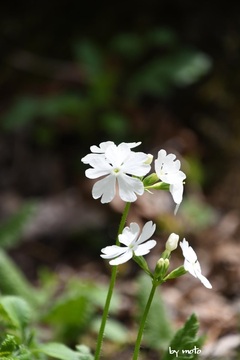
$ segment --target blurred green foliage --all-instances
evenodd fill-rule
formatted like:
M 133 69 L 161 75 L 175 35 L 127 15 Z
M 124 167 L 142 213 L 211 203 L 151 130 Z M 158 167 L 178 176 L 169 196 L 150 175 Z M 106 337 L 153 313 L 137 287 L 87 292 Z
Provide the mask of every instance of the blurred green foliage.
M 1 224 L 0 225 L 0 247 L 5 249 L 15 247 L 21 239 L 22 233 L 26 224 L 31 218 L 34 213 L 35 207 L 35 206 L 34 202 L 25 202 L 16 213 L 9 217 L 6 221 Z
M 78 65 L 83 75 L 83 83 L 76 89 L 60 89 L 54 93 L 48 92 L 42 95 L 18 94 L 5 111 L 2 117 L 1 127 L 7 131 L 11 131 L 34 125 L 33 137 L 44 144 L 54 139 L 62 129 L 61 124 L 68 123 L 67 127 L 78 134 L 80 140 L 87 136 L 94 137 L 101 135 L 101 138 L 111 138 L 117 140 L 123 139 L 127 140 L 133 130 L 130 125 L 128 107 L 138 107 L 142 97 L 148 96 L 166 98 L 177 88 L 185 87 L 193 84 L 206 75 L 211 67 L 211 61 L 209 57 L 191 46 L 183 45 L 173 30 L 166 28 L 156 28 L 141 35 L 136 33 L 122 33 L 112 36 L 108 43 L 102 46 L 89 39 L 83 39 L 76 41 L 73 47 L 74 57 L 74 63 Z
M 153 349 L 164 351 L 165 350 L 171 339 L 173 335 L 172 323 L 169 315 L 165 307 L 160 291 L 157 291 L 154 297 L 151 307 L 149 311 L 148 317 L 145 328 L 143 342 L 148 346 Z M 146 305 L 151 289 L 151 279 L 146 275 L 141 275 L 138 280 L 139 289 L 138 294 L 139 317 L 141 317 Z
M 1 360 L 46 360 L 50 358 L 65 360 L 92 360 L 93 358 L 89 350 L 86 346 L 78 346 L 75 352 L 65 345 L 60 343 L 51 343 L 51 342 L 43 344 L 39 343 L 35 335 L 32 325 L 32 317 L 33 311 L 27 302 L 20 297 L 14 296 L 2 296 L 0 299 L 0 322 L 3 327 L 3 331 L 0 336 L 0 352 Z
M 1 275 L 0 290 L 2 294 L 0 298 L 0 327 L 3 331 L 0 340 L 5 341 L 4 336 L 9 333 L 14 336 L 14 342 L 17 338 L 17 343 L 29 347 L 32 340 L 32 336 L 29 332 L 28 325 L 34 326 L 34 331 L 38 334 L 37 338 L 41 339 L 46 337 L 41 335 L 43 327 L 48 327 L 50 336 L 59 341 L 69 344 L 76 343 L 81 337 L 91 333 L 97 334 L 99 322 L 99 311 L 101 312 L 104 306 L 107 290 L 107 285 L 100 285 L 92 281 L 82 280 L 80 282 L 78 277 L 71 277 L 68 282 L 64 285 L 60 281 L 59 277 L 52 273 L 44 271 L 40 278 L 41 284 L 38 290 L 32 287 L 16 265 L 9 259 L 7 254 L 1 250 L 1 264 L 0 271 Z M 106 338 L 117 343 L 121 343 L 127 340 L 128 329 L 117 320 L 110 320 L 106 332 Z M 60 357 L 60 350 L 55 352 L 55 347 L 48 345 L 38 345 L 38 350 L 32 350 L 45 353 L 54 357 L 52 353 L 57 353 L 56 358 L 66 360 L 68 350 L 62 352 L 67 354 Z M 112 315 L 117 315 L 121 298 L 117 291 L 113 297 L 110 311 Z M 19 349 L 14 347 L 14 351 L 21 353 Z M 29 342 L 25 342 L 28 332 Z M 9 330 L 14 328 L 14 332 Z M 86 360 L 91 358 L 86 356 Z M 43 344 L 41 340 L 39 344 Z M 78 359 L 85 359 L 81 357 Z

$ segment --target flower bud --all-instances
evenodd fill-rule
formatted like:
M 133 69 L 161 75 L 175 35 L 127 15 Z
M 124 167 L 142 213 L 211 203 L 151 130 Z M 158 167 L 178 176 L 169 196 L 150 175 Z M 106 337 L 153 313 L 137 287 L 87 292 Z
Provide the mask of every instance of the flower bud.
M 151 189 L 160 190 L 164 190 L 169 191 L 170 187 L 170 185 L 166 183 L 159 181 L 161 182 L 158 182 L 152 185 L 151 188 Z
M 167 250 L 171 252 L 177 248 L 179 239 L 179 235 L 175 234 L 176 233 L 171 233 L 167 241 L 165 246 L 166 250 Z
M 183 265 L 175 269 L 167 275 L 164 279 L 164 281 L 171 280 L 169 279 L 174 279 L 183 275 L 187 273 L 187 272 L 184 267 Z
M 145 187 L 151 186 L 157 182 L 158 180 L 159 182 L 159 179 L 156 173 L 153 173 L 149 175 L 144 178 L 143 182 Z
M 161 280 L 165 275 L 168 269 L 169 265 L 169 261 L 168 259 L 160 258 L 157 262 L 155 269 L 154 276 L 155 279 L 159 279 Z

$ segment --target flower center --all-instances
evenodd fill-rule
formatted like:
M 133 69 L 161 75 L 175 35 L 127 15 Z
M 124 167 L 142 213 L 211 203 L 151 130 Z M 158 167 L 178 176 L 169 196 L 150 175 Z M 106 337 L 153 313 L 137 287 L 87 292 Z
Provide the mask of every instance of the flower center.
M 118 175 L 121 170 L 120 168 L 114 168 L 113 171 L 114 174 L 117 175 Z

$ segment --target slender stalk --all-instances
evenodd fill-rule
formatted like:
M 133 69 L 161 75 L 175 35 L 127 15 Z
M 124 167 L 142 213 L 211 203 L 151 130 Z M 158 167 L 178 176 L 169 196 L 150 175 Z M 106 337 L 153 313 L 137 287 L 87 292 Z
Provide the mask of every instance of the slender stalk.
M 110 282 L 107 295 L 103 313 L 97 341 L 95 355 L 94 359 L 97 360 L 100 358 L 102 345 L 104 334 L 104 332 L 108 316 L 111 300 L 116 279 L 117 275 L 117 266 L 112 266 L 112 269 Z M 131 203 L 129 201 L 125 206 L 119 226 L 117 235 L 116 240 L 116 245 L 119 245 L 118 235 L 122 233 L 127 217 L 130 207 Z
M 141 321 L 139 328 L 134 351 L 132 360 L 136 360 L 138 359 L 141 343 L 142 338 L 146 321 L 151 305 L 156 289 L 159 284 L 158 282 L 153 282 L 152 288 L 146 305 Z

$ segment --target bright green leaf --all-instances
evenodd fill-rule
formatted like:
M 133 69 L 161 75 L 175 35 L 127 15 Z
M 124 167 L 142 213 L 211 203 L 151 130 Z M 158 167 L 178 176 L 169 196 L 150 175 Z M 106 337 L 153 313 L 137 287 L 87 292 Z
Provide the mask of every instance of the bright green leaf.
M 78 352 L 76 352 L 72 350 L 63 344 L 59 343 L 51 342 L 53 343 L 49 343 L 45 344 L 39 346 L 35 351 L 44 353 L 45 354 L 51 357 L 62 360 L 80 360 L 81 358 Z
M 19 329 L 24 329 L 28 324 L 30 320 L 32 311 L 30 307 L 27 302 L 23 299 L 19 297 L 13 296 L 4 296 L 0 298 L 0 313 L 4 312 L 6 314 L 10 321 L 13 326 Z

